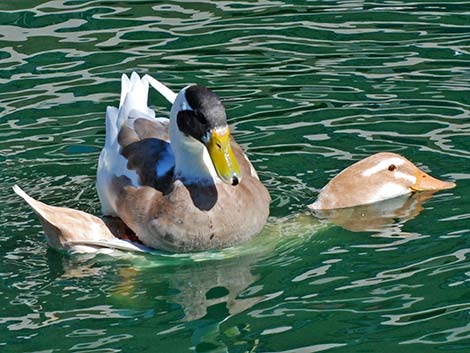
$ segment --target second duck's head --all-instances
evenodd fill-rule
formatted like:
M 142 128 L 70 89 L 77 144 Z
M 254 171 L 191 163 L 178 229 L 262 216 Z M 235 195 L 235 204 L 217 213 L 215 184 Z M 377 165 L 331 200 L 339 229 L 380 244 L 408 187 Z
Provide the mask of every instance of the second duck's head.
M 233 185 L 239 184 L 241 180 L 240 168 L 232 149 L 231 144 L 230 129 L 228 125 L 225 110 L 218 96 L 206 87 L 198 85 L 192 85 L 186 87 L 179 92 L 172 107 L 170 115 L 170 138 L 176 161 L 176 175 L 187 181 L 211 178 L 215 179 L 219 178 L 222 182 Z
M 321 191 L 316 202 L 308 206 L 312 210 L 319 210 L 344 208 L 373 203 L 419 191 L 436 191 L 455 187 L 455 183 L 438 180 L 416 167 L 412 162 L 400 155 L 389 152 L 381 152 L 368 157 L 355 163 L 342 171 L 331 180 Z

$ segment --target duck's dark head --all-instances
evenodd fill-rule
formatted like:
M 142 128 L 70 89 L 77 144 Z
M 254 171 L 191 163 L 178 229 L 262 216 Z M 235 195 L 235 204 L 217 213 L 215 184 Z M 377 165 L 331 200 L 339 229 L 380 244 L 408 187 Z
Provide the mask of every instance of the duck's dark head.
M 241 177 L 240 169 L 231 147 L 230 129 L 227 123 L 227 119 L 225 110 L 218 96 L 208 88 L 198 85 L 192 85 L 183 89 L 178 95 L 172 108 L 171 119 L 175 119 L 176 127 L 186 138 L 195 140 L 201 143 L 206 147 L 215 170 L 219 178 L 224 182 L 233 185 L 239 184 Z

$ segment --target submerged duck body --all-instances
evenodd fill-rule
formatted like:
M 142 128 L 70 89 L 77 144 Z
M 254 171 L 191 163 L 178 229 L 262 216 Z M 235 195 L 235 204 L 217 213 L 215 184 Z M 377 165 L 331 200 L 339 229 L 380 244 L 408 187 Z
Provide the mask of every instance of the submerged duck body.
M 207 88 L 200 86 L 187 86 L 177 95 L 149 76 L 140 77 L 134 73 L 130 80 L 123 74 L 120 108 L 108 107 L 106 117 L 106 141 L 99 160 L 96 184 L 104 215 L 117 216 L 129 227 L 146 246 L 169 251 L 195 251 L 227 247 L 249 239 L 260 232 L 266 221 L 269 213 L 270 196 L 267 190 L 260 181 L 256 172 L 241 148 L 230 135 L 224 108 L 218 97 Z M 156 119 L 155 114 L 147 105 L 149 82 L 173 104 L 169 119 Z
M 312 211 L 339 209 L 374 203 L 408 194 L 419 191 L 436 191 L 455 187 L 455 183 L 443 181 L 437 179 L 422 171 L 411 162 L 399 154 L 388 152 L 381 152 L 368 157 L 355 163 L 342 171 L 331 180 L 320 192 L 316 201 L 307 207 Z

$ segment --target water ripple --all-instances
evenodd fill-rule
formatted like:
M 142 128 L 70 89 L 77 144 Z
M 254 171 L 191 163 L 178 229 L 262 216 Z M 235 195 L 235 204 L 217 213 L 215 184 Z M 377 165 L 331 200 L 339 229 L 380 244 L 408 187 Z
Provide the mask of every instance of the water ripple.
M 152 315 L 152 312 L 135 312 L 127 310 L 116 310 L 109 306 L 99 306 L 83 309 L 74 309 L 63 311 L 37 313 L 33 313 L 20 317 L 6 317 L 0 318 L 0 324 L 6 324 L 7 329 L 11 331 L 23 330 L 24 329 L 33 330 L 52 325 L 60 325 L 66 322 L 77 320 L 117 319 L 130 319 L 145 316 Z
M 350 285 L 338 288 L 338 290 L 344 290 L 357 287 L 367 286 L 371 286 L 404 279 L 415 275 L 423 271 L 428 272 L 430 276 L 446 271 L 451 267 L 451 270 L 455 270 L 455 264 L 457 264 L 467 260 L 470 249 L 462 249 L 453 253 L 434 257 L 427 259 L 402 267 L 396 268 L 378 273 L 374 278 L 362 279 L 358 281 L 355 281 Z M 433 269 L 437 269 L 434 271 L 429 271 Z
M 468 4 L 464 1 L 372 2 L 353 0 L 288 2 L 283 0 L 167 2 L 36 1 L 26 3 L 7 1 L 0 3 L 0 179 L 3 227 L 0 236 L 2 313 L 0 323 L 5 333 L 0 340 L 0 346 L 24 351 L 25 341 L 46 352 L 60 325 L 65 338 L 52 349 L 103 352 L 146 350 L 149 337 L 158 336 L 162 351 L 261 351 L 265 352 L 372 351 L 379 341 L 383 352 L 395 352 L 397 343 L 417 351 L 433 346 L 445 351 L 469 350 L 466 290 L 470 281 L 467 251 L 470 137 Z M 142 258 L 70 258 L 48 250 L 38 222 L 10 189 L 16 183 L 44 202 L 99 214 L 99 204 L 94 185 L 98 154 L 104 142 L 104 113 L 106 106 L 118 104 L 120 75 L 134 71 L 153 74 L 176 91 L 190 83 L 206 84 L 222 97 L 235 134 L 272 194 L 271 218 L 262 235 L 249 244 L 221 252 L 174 256 L 159 254 Z M 312 202 L 323 185 L 343 168 L 372 153 L 386 150 L 399 152 L 439 178 L 457 180 L 458 187 L 427 200 L 418 218 L 397 222 L 384 231 L 355 233 L 304 214 L 305 205 Z M 153 91 L 149 100 L 160 116 L 168 116 L 170 107 Z

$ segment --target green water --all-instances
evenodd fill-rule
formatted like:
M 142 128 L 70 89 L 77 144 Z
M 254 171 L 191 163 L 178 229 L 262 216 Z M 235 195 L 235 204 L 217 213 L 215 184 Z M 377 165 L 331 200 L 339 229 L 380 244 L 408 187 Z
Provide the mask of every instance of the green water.
M 0 5 L 0 193 L 2 226 L 0 230 L 0 352 L 262 352 L 302 353 L 319 352 L 470 352 L 470 118 L 470 22 L 468 1 L 237 1 L 114 2 L 110 1 L 2 1 Z M 99 214 L 99 203 L 94 186 L 98 155 L 104 141 L 104 112 L 107 105 L 118 105 L 121 73 L 150 73 L 177 91 L 191 82 L 207 85 L 222 97 L 237 140 L 242 144 L 272 196 L 271 219 L 262 234 L 251 242 L 230 250 L 189 255 L 156 254 L 141 256 L 66 256 L 47 248 L 39 222 L 10 188 L 16 183 L 44 202 Z M 417 217 L 399 220 L 378 232 L 354 232 L 301 215 L 327 181 L 344 167 L 374 152 L 387 150 L 401 153 L 438 178 L 457 181 L 457 188 L 436 194 L 424 203 Z M 162 117 L 167 115 L 170 107 L 154 92 L 149 100 Z

